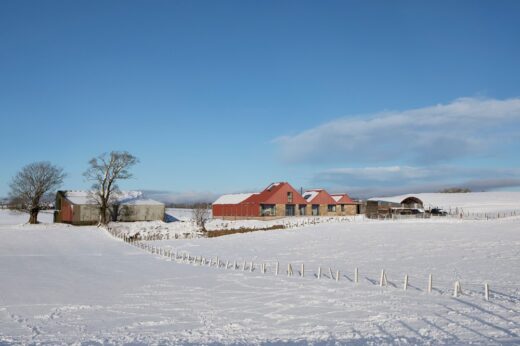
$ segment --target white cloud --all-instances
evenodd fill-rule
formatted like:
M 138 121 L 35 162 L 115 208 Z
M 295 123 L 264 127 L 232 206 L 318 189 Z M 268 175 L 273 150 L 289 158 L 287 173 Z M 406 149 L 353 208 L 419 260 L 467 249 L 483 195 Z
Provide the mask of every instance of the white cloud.
M 332 188 L 329 190 L 336 192 L 347 192 L 352 196 L 356 198 L 366 198 L 388 196 L 393 196 L 411 193 L 437 192 L 446 188 L 455 187 L 459 187 L 468 188 L 472 191 L 476 192 L 485 191 L 491 191 L 499 189 L 516 190 L 520 187 L 520 178 L 504 178 L 502 179 L 479 179 L 453 184 L 438 182 L 415 184 L 403 184 L 384 186 L 373 185 L 369 186 L 347 186 Z
M 395 195 L 407 193 L 433 192 L 450 187 L 465 187 L 475 191 L 485 191 L 494 189 L 520 187 L 520 169 L 512 168 L 506 169 L 474 168 L 440 165 L 438 166 L 419 167 L 407 166 L 393 166 L 350 168 L 340 168 L 328 169 L 315 174 L 313 181 L 314 185 L 327 188 L 335 192 L 348 192 L 354 196 L 361 197 L 369 197 L 385 195 Z
M 518 130 L 520 126 L 520 98 L 502 100 L 473 98 L 460 98 L 450 103 L 397 112 L 386 112 L 360 117 L 346 117 L 335 120 L 292 136 L 284 136 L 273 140 L 280 147 L 280 156 L 286 162 L 294 163 L 359 162 L 389 162 L 396 161 L 425 164 L 444 162 L 459 158 L 484 155 L 489 153 L 498 146 L 511 142 L 518 141 Z
M 366 180 L 385 181 L 392 179 L 413 179 L 431 176 L 432 172 L 431 169 L 422 167 L 400 166 L 388 166 L 386 167 L 373 167 L 351 168 L 336 168 L 330 169 L 320 172 L 320 176 L 339 177 L 347 177 L 362 178 Z

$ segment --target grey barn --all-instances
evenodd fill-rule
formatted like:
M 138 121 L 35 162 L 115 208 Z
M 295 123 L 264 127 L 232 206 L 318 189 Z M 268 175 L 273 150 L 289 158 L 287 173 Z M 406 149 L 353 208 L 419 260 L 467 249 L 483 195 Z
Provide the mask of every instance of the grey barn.
M 54 222 L 61 223 L 67 223 L 75 225 L 88 225 L 97 224 L 100 219 L 100 211 L 96 202 L 89 191 L 72 191 L 58 191 L 56 195 L 56 210 L 54 216 Z M 142 221 L 150 221 L 163 220 L 165 213 L 165 204 L 154 200 L 143 198 L 141 192 L 122 192 L 117 196 L 113 207 L 110 211 L 110 216 L 113 221 L 127 222 Z

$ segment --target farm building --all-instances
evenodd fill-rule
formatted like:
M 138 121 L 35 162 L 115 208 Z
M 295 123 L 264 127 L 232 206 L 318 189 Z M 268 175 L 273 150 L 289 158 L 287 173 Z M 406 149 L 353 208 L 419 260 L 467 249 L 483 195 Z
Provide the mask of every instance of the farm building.
M 349 194 L 343 193 L 345 194 L 332 194 L 331 197 L 335 200 L 337 205 L 336 208 L 336 214 L 339 216 L 344 216 L 360 214 L 358 209 L 359 203 L 354 202 L 348 195 Z
M 368 218 L 390 217 L 392 213 L 392 208 L 398 208 L 401 206 L 399 203 L 380 200 L 367 200 L 365 206 L 365 213 Z
M 259 218 L 276 218 L 288 216 L 293 216 L 306 215 L 307 202 L 288 182 L 278 182 L 270 185 L 261 192 L 257 193 L 223 195 L 214 202 L 212 206 L 213 217 L 228 219 Z
M 56 198 L 56 210 L 54 216 L 54 222 L 61 223 L 67 223 L 75 225 L 90 225 L 98 223 L 100 218 L 100 211 L 96 202 L 91 196 L 90 191 L 58 191 Z M 165 204 L 154 200 L 142 198 L 140 192 L 132 192 L 130 193 L 123 193 L 118 196 L 111 211 L 111 220 L 124 222 L 164 220 Z
M 417 197 L 409 196 L 404 199 L 400 202 L 371 199 L 366 202 L 366 213 L 367 217 L 373 218 L 386 217 L 392 217 L 398 215 L 414 215 L 418 217 L 424 217 L 425 213 L 423 206 L 423 202 Z
M 313 189 L 315 190 L 310 190 L 303 193 L 303 198 L 308 202 L 307 209 L 307 215 L 318 216 L 337 216 L 337 201 L 326 191 L 322 189 Z

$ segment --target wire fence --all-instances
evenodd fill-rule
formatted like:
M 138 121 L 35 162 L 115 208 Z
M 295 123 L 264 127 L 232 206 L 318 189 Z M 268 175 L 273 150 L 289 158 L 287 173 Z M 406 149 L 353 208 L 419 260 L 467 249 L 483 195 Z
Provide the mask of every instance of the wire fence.
M 485 300 L 497 299 L 520 305 L 520 284 L 505 284 L 493 285 L 488 281 L 476 282 L 462 279 L 458 273 L 454 278 L 450 279 L 445 276 L 435 276 L 431 274 L 419 275 L 411 275 L 407 273 L 389 272 L 384 269 L 376 270 L 367 270 L 353 266 L 347 270 L 338 266 L 306 266 L 305 262 L 297 261 L 283 263 L 273 260 L 257 261 L 241 259 L 227 259 L 217 256 L 210 257 L 194 255 L 186 251 L 156 246 L 148 242 L 130 237 L 113 229 L 107 228 L 108 233 L 130 245 L 169 261 L 196 266 L 203 266 L 218 269 L 255 273 L 266 275 L 293 278 L 304 280 L 319 280 L 338 283 L 343 282 L 366 287 L 370 286 L 396 290 L 420 292 L 441 296 L 452 297 L 468 296 L 479 297 Z
M 381 220 L 387 220 L 430 219 L 449 219 L 472 220 L 493 220 L 514 217 L 520 216 L 520 210 L 507 210 L 484 212 L 478 212 L 466 211 L 461 208 L 457 208 L 451 209 L 445 210 L 445 214 L 438 214 L 436 215 L 428 212 L 422 213 L 402 215 L 400 214 L 381 214 L 370 218 L 370 219 Z

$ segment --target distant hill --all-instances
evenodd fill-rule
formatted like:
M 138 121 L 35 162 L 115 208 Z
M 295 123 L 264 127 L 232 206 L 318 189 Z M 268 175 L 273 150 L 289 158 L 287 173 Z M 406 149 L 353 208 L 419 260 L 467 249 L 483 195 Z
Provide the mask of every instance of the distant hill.
M 468 188 L 463 188 L 453 187 L 451 188 L 447 188 L 440 191 L 438 192 L 443 193 L 468 193 L 473 192 Z

